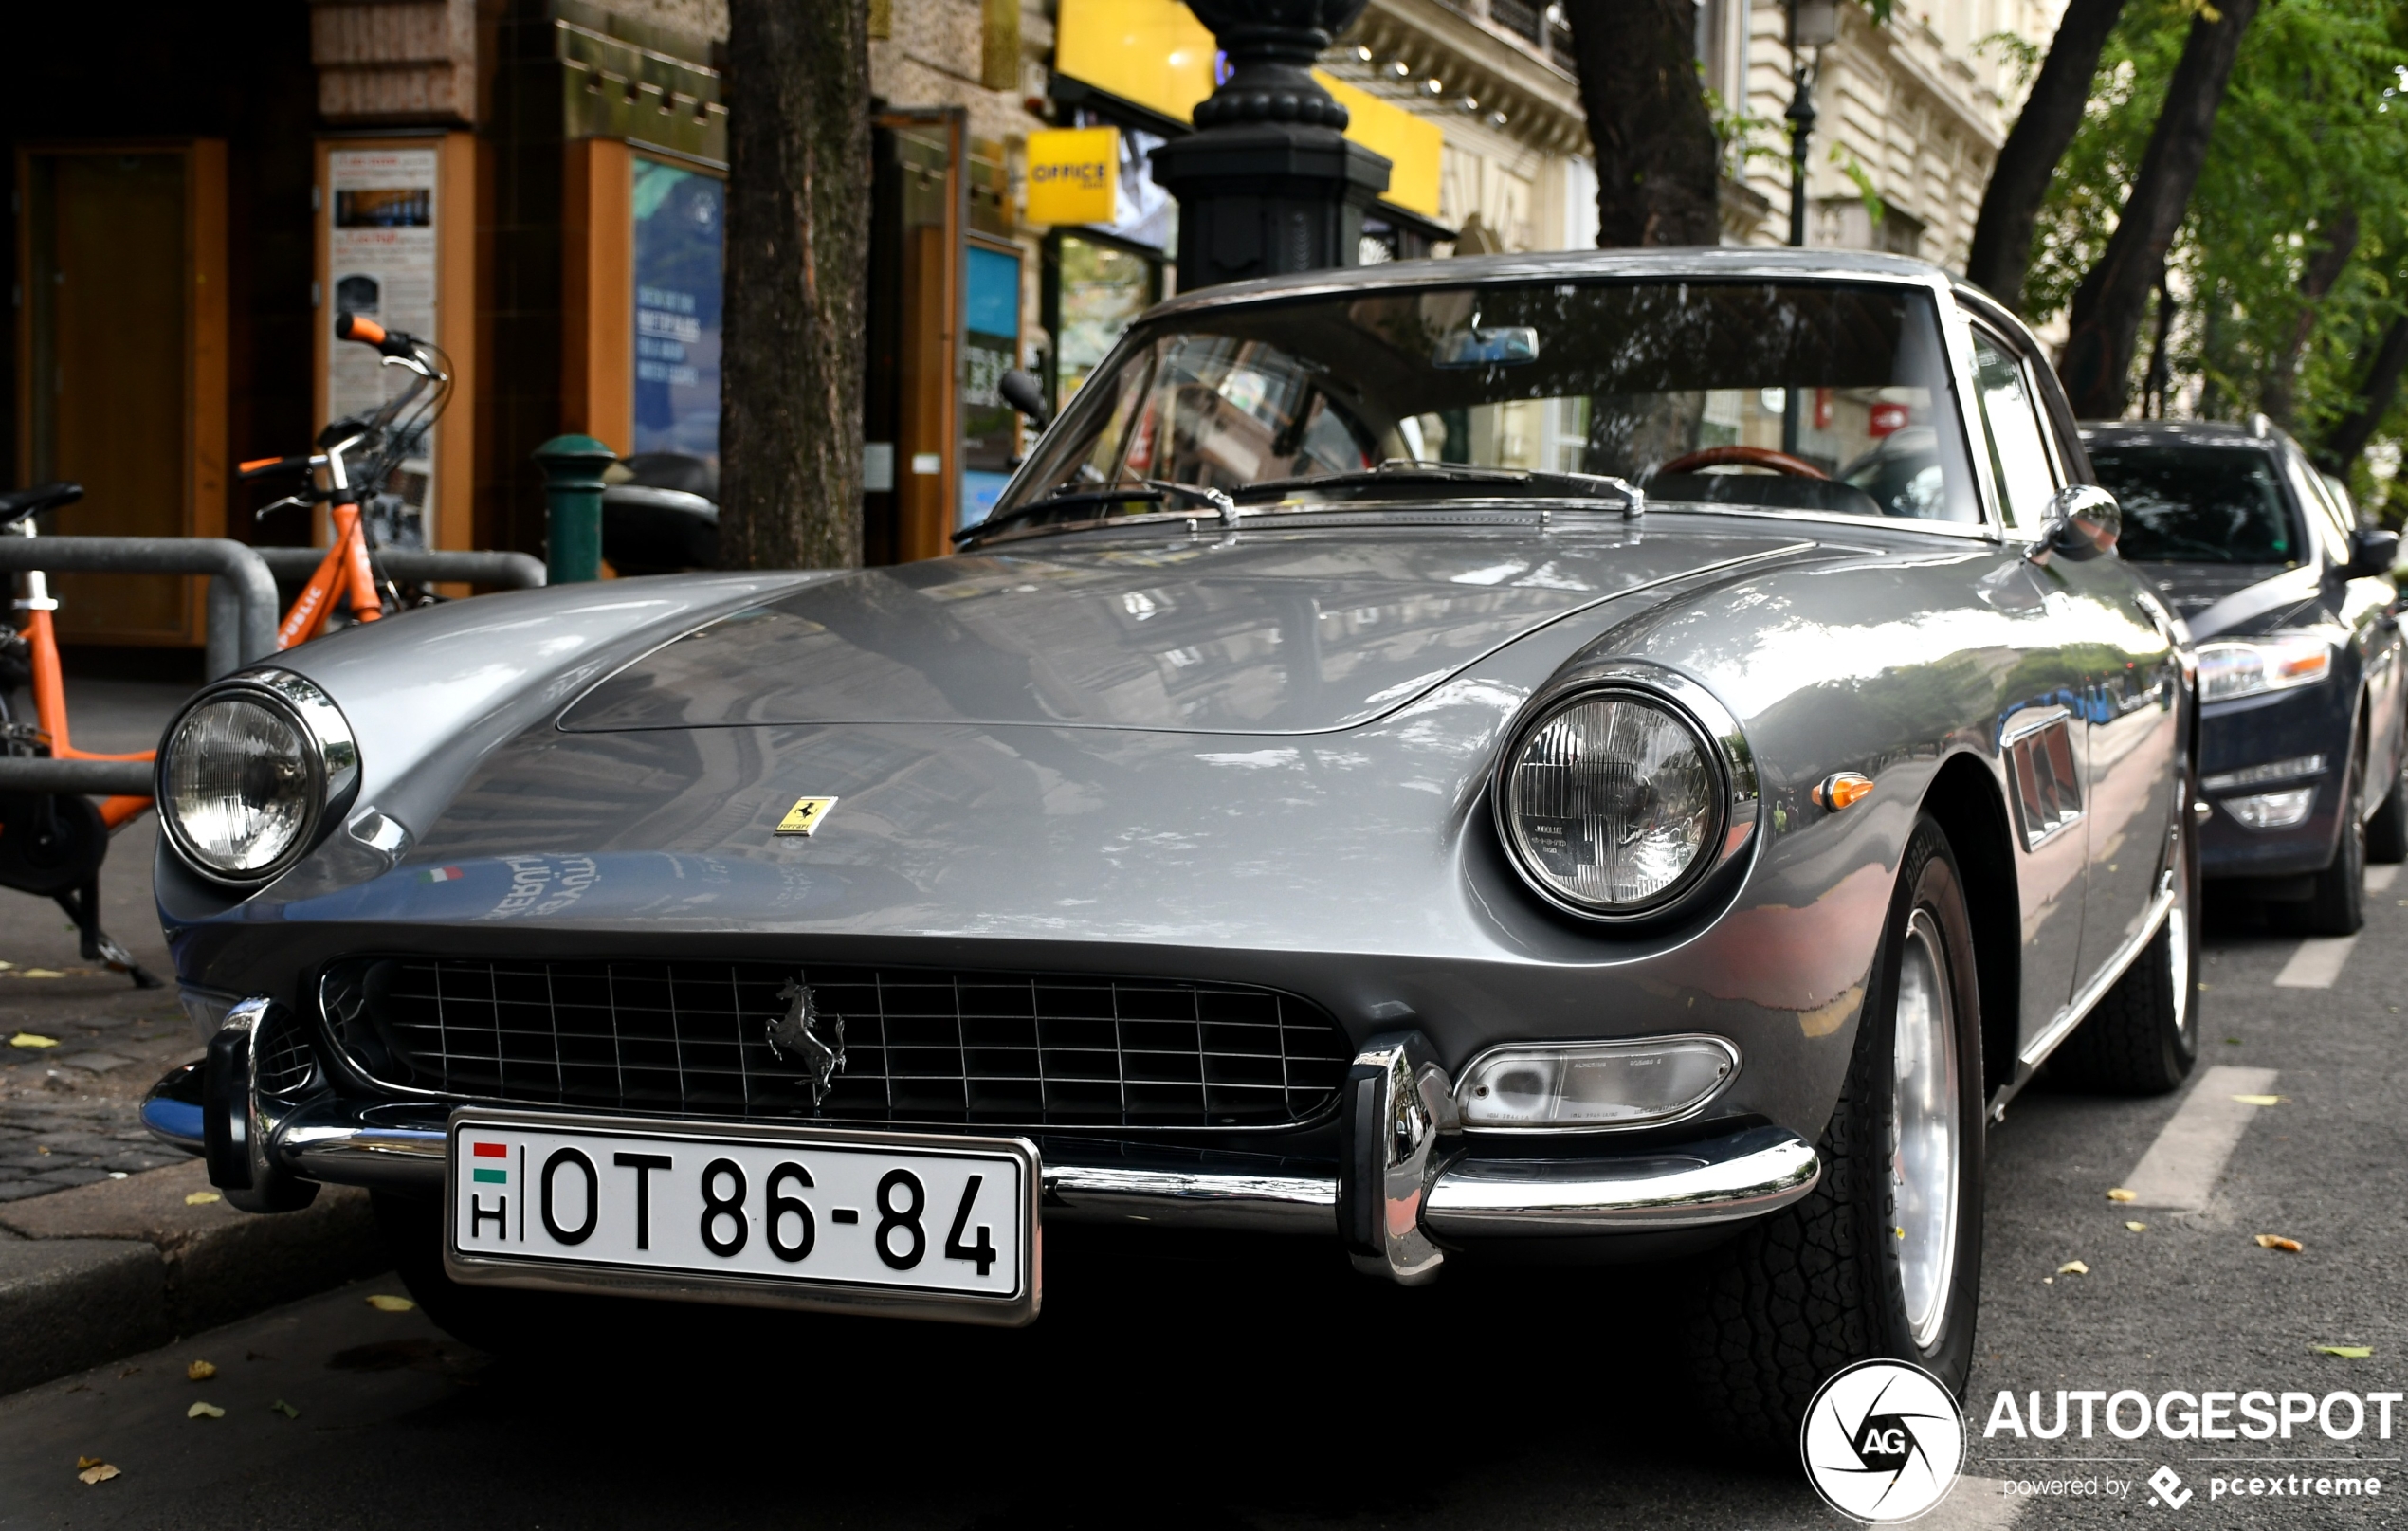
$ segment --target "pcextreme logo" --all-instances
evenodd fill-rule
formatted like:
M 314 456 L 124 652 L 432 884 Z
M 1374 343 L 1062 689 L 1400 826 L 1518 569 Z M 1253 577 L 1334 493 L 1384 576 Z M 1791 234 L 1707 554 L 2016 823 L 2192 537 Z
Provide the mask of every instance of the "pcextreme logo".
M 1838 1512 L 1868 1523 L 1888 1524 L 1913 1520 L 1940 1503 L 1956 1482 L 1965 1452 L 1965 1424 L 1955 1399 L 1936 1376 L 1908 1363 L 1869 1359 L 1841 1370 L 1826 1382 L 1811 1403 L 1801 1431 L 1800 1450 L 1807 1476 L 1820 1496 Z

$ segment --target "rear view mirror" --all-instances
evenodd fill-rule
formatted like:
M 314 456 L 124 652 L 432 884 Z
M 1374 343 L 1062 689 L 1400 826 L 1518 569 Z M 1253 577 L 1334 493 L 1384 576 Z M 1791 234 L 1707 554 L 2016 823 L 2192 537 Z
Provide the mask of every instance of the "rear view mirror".
M 2381 528 L 2360 528 L 2351 534 L 2352 556 L 2344 572 L 2345 577 L 2354 578 L 2389 576 L 2398 561 L 2400 538 L 2399 533 Z
M 1011 369 L 1002 373 L 997 382 L 997 392 L 1003 402 L 1027 418 L 1041 432 L 1049 423 L 1050 415 L 1037 379 L 1027 371 Z
M 2074 484 L 2058 491 L 2048 503 L 2041 519 L 2039 551 L 2060 553 L 2077 562 L 2113 553 L 2120 536 L 2121 516 L 2119 503 L 2109 492 L 2096 485 Z
M 1432 365 L 1441 368 L 1521 365 L 1536 361 L 1541 346 L 1537 331 L 1532 326 L 1500 326 L 1488 328 L 1476 327 L 1442 337 L 1433 349 Z

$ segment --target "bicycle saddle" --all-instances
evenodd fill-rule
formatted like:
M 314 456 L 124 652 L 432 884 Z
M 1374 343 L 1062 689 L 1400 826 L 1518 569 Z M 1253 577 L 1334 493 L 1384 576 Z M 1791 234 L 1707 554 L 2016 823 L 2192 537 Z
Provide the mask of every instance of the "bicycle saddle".
M 0 528 L 10 527 L 30 516 L 80 501 L 84 493 L 81 483 L 60 482 L 39 485 L 24 490 L 0 493 Z

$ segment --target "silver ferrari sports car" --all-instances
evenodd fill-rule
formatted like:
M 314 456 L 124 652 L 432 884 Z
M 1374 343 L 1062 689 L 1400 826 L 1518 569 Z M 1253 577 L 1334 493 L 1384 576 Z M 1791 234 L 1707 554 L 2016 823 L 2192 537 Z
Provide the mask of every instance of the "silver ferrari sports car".
M 437 1321 L 481 1340 L 522 1334 L 581 1292 L 1026 1323 L 1040 1308 L 1043 1230 L 1071 1222 L 1291 1232 L 1409 1285 L 1462 1262 L 1684 1261 L 1698 1387 L 1733 1431 L 1784 1436 L 1831 1372 L 1862 1357 L 1909 1358 L 1961 1388 L 1971 1358 L 1982 1247 L 1985 1126 L 2038 1070 L 2120 1091 L 2172 1089 L 2195 1058 L 2194 670 L 2181 626 L 2115 555 L 2118 521 L 2034 338 L 1996 303 L 1923 264 L 1868 255 L 1724 249 L 1456 259 L 1279 279 L 1182 296 L 1137 321 L 948 557 L 892 568 L 665 576 L 480 597 L 319 641 L 203 689 L 171 725 L 159 755 L 157 901 L 207 1060 L 160 1082 L 144 1110 L 243 1209 L 275 1213 L 335 1182 L 372 1190 L 405 1276 Z

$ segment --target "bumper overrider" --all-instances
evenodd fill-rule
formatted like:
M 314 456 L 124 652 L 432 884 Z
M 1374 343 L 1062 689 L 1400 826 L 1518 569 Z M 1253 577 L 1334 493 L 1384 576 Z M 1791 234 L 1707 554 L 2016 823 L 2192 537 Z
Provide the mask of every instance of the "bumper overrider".
M 1341 1236 L 1359 1270 L 1412 1285 L 1435 1277 L 1448 1252 L 1501 1243 L 1652 1234 L 1705 1235 L 1787 1207 L 1813 1190 L 1823 1169 L 1814 1148 L 1791 1131 L 1758 1124 L 1677 1142 L 1606 1148 L 1604 1134 L 1523 1155 L 1463 1129 L 1450 1079 L 1418 1031 L 1377 1036 L 1359 1049 L 1339 1097 L 1342 1162 L 1334 1175 L 1293 1159 L 1234 1153 L 1057 1148 L 1042 1164 L 1042 1216 L 1067 1222 Z M 205 1061 L 174 1069 L 144 1100 L 142 1121 L 155 1137 L 206 1158 L 211 1180 L 238 1209 L 269 1213 L 306 1207 L 322 1182 L 437 1195 L 445 1185 L 448 1103 L 356 1100 L 331 1094 L 287 1102 L 264 1089 L 259 1040 L 272 1030 L 281 1007 L 255 997 L 234 1006 L 210 1042 Z

